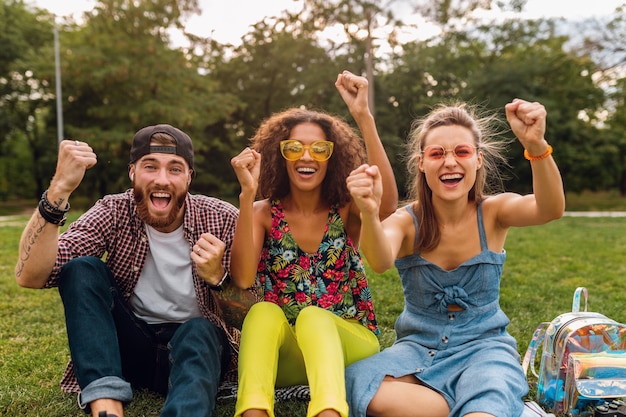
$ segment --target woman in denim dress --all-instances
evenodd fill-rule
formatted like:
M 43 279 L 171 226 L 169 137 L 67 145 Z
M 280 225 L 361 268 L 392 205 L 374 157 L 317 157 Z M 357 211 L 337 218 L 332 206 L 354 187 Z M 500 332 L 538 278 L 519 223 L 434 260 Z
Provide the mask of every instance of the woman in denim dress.
M 524 409 L 523 397 L 528 389 L 514 340 L 507 332 L 508 319 L 499 306 L 500 279 L 505 258 L 504 242 L 509 228 L 544 224 L 562 216 L 565 202 L 561 176 L 551 155 L 552 148 L 545 139 L 546 111 L 542 104 L 516 99 L 505 106 L 506 116 L 512 130 L 524 148 L 524 156 L 529 160 L 533 176 L 533 193 L 525 196 L 509 192 L 486 195 L 486 184 L 495 174 L 495 163 L 502 159 L 502 146 L 489 136 L 488 127 L 495 117 L 477 117 L 467 105 L 441 106 L 421 121 L 416 122 L 411 134 L 409 168 L 411 180 L 412 202 L 383 221 L 379 221 L 380 181 L 357 173 L 348 178 L 348 187 L 361 212 L 362 223 L 361 250 L 374 271 L 382 273 L 396 264 L 404 289 L 405 307 L 395 324 L 397 336 L 394 344 L 382 352 L 351 365 L 346 372 L 350 416 L 429 416 L 480 416 L 519 417 Z

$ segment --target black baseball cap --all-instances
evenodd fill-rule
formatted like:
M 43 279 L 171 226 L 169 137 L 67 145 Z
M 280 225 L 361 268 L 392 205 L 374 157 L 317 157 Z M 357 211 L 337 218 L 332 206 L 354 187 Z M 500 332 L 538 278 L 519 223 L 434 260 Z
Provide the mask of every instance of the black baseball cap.
M 175 154 L 184 158 L 192 170 L 194 167 L 194 160 L 193 147 L 191 139 L 188 135 L 179 129 L 167 124 L 157 124 L 159 125 L 148 126 L 137 131 L 133 139 L 130 155 L 130 163 L 133 163 L 145 155 L 152 153 L 162 153 Z M 176 142 L 176 146 L 151 146 L 151 137 L 157 133 L 164 133 L 170 135 Z

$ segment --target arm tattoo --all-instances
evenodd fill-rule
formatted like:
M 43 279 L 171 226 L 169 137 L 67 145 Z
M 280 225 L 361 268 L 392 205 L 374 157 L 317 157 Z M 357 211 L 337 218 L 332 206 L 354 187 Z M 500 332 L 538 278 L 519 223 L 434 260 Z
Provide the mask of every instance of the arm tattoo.
M 62 198 L 59 198 L 58 200 L 51 202 L 51 204 L 61 211 L 65 209 L 66 205 L 64 204 L 66 200 Z
M 18 261 L 16 269 L 16 277 L 20 277 L 23 271 L 25 262 L 30 258 L 31 250 L 33 245 L 36 241 L 43 231 L 47 223 L 37 212 L 36 222 L 28 227 L 25 231 L 24 238 L 24 244 L 22 253 L 22 257 Z

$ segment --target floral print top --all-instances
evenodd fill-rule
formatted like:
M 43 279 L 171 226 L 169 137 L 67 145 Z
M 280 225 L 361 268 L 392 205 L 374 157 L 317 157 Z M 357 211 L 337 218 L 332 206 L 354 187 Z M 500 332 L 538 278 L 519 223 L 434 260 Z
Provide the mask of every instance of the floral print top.
M 266 301 L 275 303 L 281 307 L 289 322 L 293 325 L 300 310 L 309 305 L 319 306 L 345 319 L 356 319 L 378 336 L 380 332 L 378 328 L 370 292 L 361 257 L 348 236 L 336 206 L 331 207 L 323 238 L 317 252 L 310 254 L 301 250 L 290 232 L 280 200 L 271 201 L 272 229 L 265 241 L 257 271 L 257 279 Z

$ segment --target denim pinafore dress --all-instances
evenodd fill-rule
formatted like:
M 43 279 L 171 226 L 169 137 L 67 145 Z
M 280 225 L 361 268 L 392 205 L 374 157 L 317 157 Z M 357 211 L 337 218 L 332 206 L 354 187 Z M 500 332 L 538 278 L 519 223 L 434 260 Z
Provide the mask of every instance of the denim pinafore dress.
M 397 259 L 395 263 L 402 281 L 405 306 L 395 324 L 396 340 L 392 346 L 347 368 L 346 373 L 347 394 L 351 417 L 365 417 L 367 407 L 386 375 L 398 377 L 412 374 L 425 385 L 440 393 L 448 403 L 451 416 L 462 416 L 471 412 L 485 412 L 500 417 L 520 417 L 524 408 L 523 397 L 528 391 L 528 385 L 521 365 L 515 339 L 505 330 L 510 321 L 499 306 L 500 281 L 506 254 L 504 250 L 500 253 L 489 251 L 483 224 L 481 204 L 477 211 L 481 252 L 449 272 L 415 254 Z M 419 231 L 416 217 L 411 207 L 406 206 L 414 220 L 414 228 Z M 448 305 L 459 305 L 464 311 L 448 311 Z

